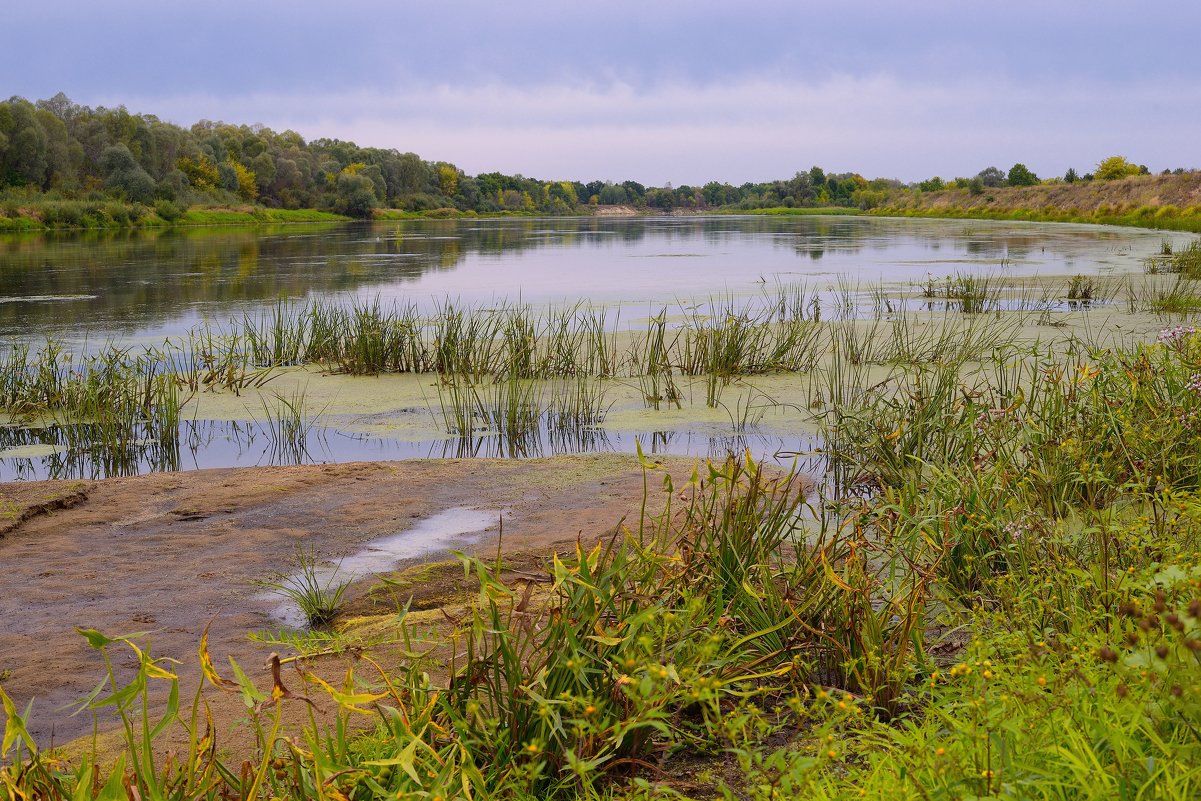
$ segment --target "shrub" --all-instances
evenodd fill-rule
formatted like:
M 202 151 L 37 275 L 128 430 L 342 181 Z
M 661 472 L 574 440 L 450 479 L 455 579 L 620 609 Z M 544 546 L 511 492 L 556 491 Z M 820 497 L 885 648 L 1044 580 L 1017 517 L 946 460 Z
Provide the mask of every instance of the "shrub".
M 1105 159 L 1098 164 L 1095 175 L 1098 180 L 1114 180 L 1140 174 L 1140 167 L 1127 161 L 1126 157 L 1115 155 Z
M 169 223 L 177 221 L 183 214 L 183 210 L 179 208 L 176 204 L 166 199 L 160 199 L 155 204 L 155 212 L 160 218 Z

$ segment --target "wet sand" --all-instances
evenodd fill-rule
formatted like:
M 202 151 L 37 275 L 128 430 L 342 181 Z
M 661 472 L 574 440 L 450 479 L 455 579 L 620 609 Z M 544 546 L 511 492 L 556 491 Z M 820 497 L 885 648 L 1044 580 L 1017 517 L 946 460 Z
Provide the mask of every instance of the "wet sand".
M 62 743 L 92 731 L 89 713 L 72 717 L 63 709 L 92 689 L 103 674 L 103 661 L 73 628 L 95 628 L 109 635 L 149 631 L 153 655 L 175 657 L 185 698 L 199 685 L 197 647 L 206 625 L 211 625 L 209 643 L 219 669 L 232 655 L 255 680 L 266 683 L 265 662 L 273 647 L 248 640 L 248 633 L 282 627 L 272 602 L 252 582 L 295 569 L 297 545 L 313 546 L 318 556 L 336 559 L 362 550 L 365 544 L 402 533 L 434 515 L 455 509 L 499 510 L 503 515 L 503 546 L 505 553 L 546 555 L 611 532 L 625 515 L 637 516 L 643 492 L 643 473 L 636 459 L 621 454 L 522 461 L 464 460 L 353 463 L 332 465 L 230 469 L 146 475 L 93 482 L 42 482 L 0 485 L 0 499 L 10 510 L 42 505 L 0 537 L 0 621 L 0 671 L 4 688 L 21 707 L 35 699 L 31 730 L 38 741 Z M 415 560 L 448 559 L 448 547 L 494 555 L 500 520 L 467 536 L 443 540 Z M 246 715 L 237 697 L 211 693 L 216 718 L 238 719 Z M 363 579 L 351 587 L 351 606 L 360 606 L 373 579 Z M 115 648 L 118 671 L 127 676 L 134 666 L 129 649 Z M 48 504 L 42 499 L 70 492 L 69 504 Z M 673 473 L 687 475 L 692 461 L 670 465 Z M 652 506 L 658 502 L 659 477 L 650 480 Z

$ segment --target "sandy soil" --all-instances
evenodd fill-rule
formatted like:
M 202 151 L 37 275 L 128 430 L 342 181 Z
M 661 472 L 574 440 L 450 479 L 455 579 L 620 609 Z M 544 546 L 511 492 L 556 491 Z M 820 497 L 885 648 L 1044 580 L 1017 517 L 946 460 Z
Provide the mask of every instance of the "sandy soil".
M 336 558 L 359 550 L 365 542 L 403 531 L 414 522 L 447 509 L 463 507 L 504 511 L 503 547 L 508 554 L 546 554 L 573 546 L 577 537 L 594 538 L 611 531 L 623 516 L 638 513 L 644 477 L 634 457 L 610 455 L 523 461 L 445 460 L 212 470 L 111 479 L 90 484 L 46 482 L 0 485 L 0 503 L 22 520 L 0 537 L 0 677 L 4 688 L 21 706 L 35 698 L 32 732 L 42 743 L 62 743 L 92 731 L 88 713 L 72 717 L 63 709 L 89 691 L 103 674 L 103 661 L 74 630 L 77 625 L 116 635 L 150 630 L 154 655 L 176 657 L 185 698 L 199 683 L 197 644 L 211 620 L 210 649 L 219 667 L 232 655 L 262 685 L 269 686 L 266 663 L 271 647 L 248 640 L 247 633 L 280 627 L 253 581 L 294 568 L 298 543 L 313 544 L 319 555 Z M 235 721 L 246 715 L 238 697 L 208 692 L 217 720 Z M 459 545 L 464 550 L 495 554 L 498 529 L 496 525 Z M 362 608 L 369 581 L 359 581 L 352 590 L 352 607 Z M 118 671 L 127 674 L 134 665 L 128 650 L 116 649 Z M 45 498 L 71 495 L 69 504 L 46 503 Z M 424 556 L 426 560 L 447 559 L 444 549 Z M 685 476 L 692 462 L 670 467 Z M 658 478 L 651 479 L 652 495 L 657 495 Z

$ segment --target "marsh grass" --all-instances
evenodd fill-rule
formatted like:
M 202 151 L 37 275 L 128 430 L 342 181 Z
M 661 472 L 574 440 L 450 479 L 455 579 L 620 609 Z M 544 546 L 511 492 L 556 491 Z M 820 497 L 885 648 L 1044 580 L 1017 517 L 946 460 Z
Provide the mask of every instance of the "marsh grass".
M 732 297 L 724 300 L 709 299 L 707 315 L 693 311 L 671 345 L 675 355 L 670 359 L 685 376 L 706 376 L 706 405 L 716 407 L 719 403 L 722 391 L 735 377 L 773 372 L 803 372 L 813 367 L 819 355 L 820 324 L 810 318 L 789 316 L 790 312 L 804 314 L 805 310 L 782 296 L 778 302 L 765 305 L 749 302 L 739 305 Z
M 681 408 L 682 393 L 674 381 L 674 367 L 669 355 L 669 349 L 675 339 L 669 341 L 667 331 L 667 311 L 664 307 L 657 315 L 650 316 L 644 336 L 635 338 L 630 349 L 630 361 L 639 377 L 643 397 L 647 406 L 658 411 L 664 403 Z
M 310 459 L 308 448 L 310 435 L 316 427 L 321 412 L 309 409 L 305 388 L 298 387 L 288 396 L 274 391 L 260 396 L 262 419 L 250 412 L 270 443 L 269 457 L 272 464 L 302 464 Z
M 980 314 L 997 310 L 1002 288 L 999 276 L 989 274 L 957 273 L 939 282 L 931 276 L 923 286 L 921 290 L 922 297 L 928 300 L 941 300 L 947 303 L 947 308 L 956 310 L 966 314 Z
M 1070 279 L 1066 293 L 1066 296 L 1069 301 L 1090 302 L 1094 299 L 1098 292 L 1096 281 L 1091 277 L 1080 274 L 1077 274 Z
M 1170 284 L 1156 279 L 1144 283 L 1138 288 L 1132 283 L 1128 287 L 1127 306 L 1132 311 L 1148 311 L 1160 315 L 1185 317 L 1201 310 L 1201 283 L 1182 274 L 1177 274 Z
M 312 548 L 306 550 L 302 544 L 296 550 L 297 571 L 287 574 L 280 574 L 268 579 L 255 582 L 258 586 L 290 601 L 300 610 L 310 628 L 319 629 L 331 624 L 341 608 L 344 595 L 350 584 L 350 579 L 340 578 L 340 569 L 336 566 L 332 571 L 322 567 L 319 559 Z
M 1201 278 L 1201 239 L 1192 239 L 1184 248 L 1173 249 L 1170 243 L 1164 242 L 1160 252 L 1143 260 L 1144 270 L 1150 274 L 1158 274 L 1162 273 L 1179 274 L 1187 278 L 1196 279 Z
M 309 340 L 310 316 L 298 314 L 295 306 L 282 297 L 264 315 L 254 316 L 248 313 L 243 318 L 242 328 L 251 360 L 258 368 L 301 365 L 306 360 L 306 344 Z
M 0 365 L 0 408 L 30 427 L 54 426 L 60 432 L 69 452 L 67 458 L 88 460 L 117 476 L 136 472 L 143 458 L 149 458 L 152 464 L 167 468 L 178 463 L 178 436 L 182 408 L 187 398 L 165 363 L 153 352 L 136 353 L 132 348 L 107 347 L 92 355 L 77 355 L 53 340 L 48 340 L 35 354 L 27 344 L 13 345 Z
M 458 455 L 477 455 L 482 436 L 496 435 L 497 456 L 524 457 L 540 455 L 543 436 L 554 447 L 571 453 L 602 446 L 607 440 L 600 428 L 610 407 L 604 381 L 583 375 L 548 382 L 521 377 L 516 371 L 494 379 L 473 380 L 470 376 L 447 376 L 438 386 L 438 400 L 442 426 L 459 440 Z

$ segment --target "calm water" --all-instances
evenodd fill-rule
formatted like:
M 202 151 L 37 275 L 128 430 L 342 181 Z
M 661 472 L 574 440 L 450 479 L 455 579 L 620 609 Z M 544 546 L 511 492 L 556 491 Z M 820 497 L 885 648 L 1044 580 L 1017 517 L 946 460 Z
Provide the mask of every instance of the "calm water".
M 53 336 L 70 340 L 154 340 L 183 332 L 205 319 L 219 323 L 274 303 L 279 298 L 382 298 L 430 307 L 449 296 L 472 306 L 502 299 L 540 304 L 586 300 L 639 307 L 705 298 L 714 294 L 756 292 L 764 283 L 803 282 L 816 289 L 836 283 L 918 282 L 963 271 L 1001 271 L 1010 276 L 1138 270 L 1138 259 L 1157 250 L 1164 233 L 1082 226 L 838 217 L 754 218 L 740 216 L 614 219 L 507 219 L 76 234 L 0 237 L 0 339 Z
M 349 302 L 365 299 L 414 303 L 428 312 L 449 297 L 471 306 L 518 300 L 537 305 L 588 301 L 650 311 L 720 295 L 751 295 L 777 283 L 804 283 L 810 291 L 876 283 L 912 284 L 968 271 L 1009 276 L 1134 273 L 1170 234 L 1098 227 L 840 217 L 686 217 L 597 219 L 513 219 L 72 234 L 0 237 L 0 341 L 52 337 L 71 343 L 156 342 L 207 321 L 218 324 L 276 305 L 279 298 Z M 82 425 L 36 429 L 0 425 L 0 480 L 109 476 L 159 470 L 311 462 L 470 456 L 521 457 L 596 451 L 634 451 L 636 439 L 650 452 L 712 456 L 745 448 L 786 460 L 815 446 L 807 437 L 752 432 L 740 437 L 718 435 L 702 426 L 683 432 L 587 430 L 567 439 L 544 430 L 519 443 L 495 436 L 414 442 L 344 434 L 333 419 L 312 430 L 302 448 L 280 449 L 253 423 L 198 420 L 181 425 L 177 440 L 140 439 L 100 449 Z
M 754 454 L 816 474 L 824 463 L 816 449 L 821 444 L 811 435 L 786 436 L 766 432 L 716 433 L 711 430 L 683 431 L 626 431 L 589 427 L 568 433 L 541 428 L 528 436 L 514 437 L 495 434 L 411 441 L 347 433 L 334 426 L 315 426 L 300 443 L 281 445 L 272 440 L 269 432 L 254 422 L 211 420 L 181 422 L 177 437 L 166 441 L 148 438 L 104 446 L 89 438 L 86 424 L 32 428 L 0 426 L 0 481 L 59 479 L 96 479 L 153 472 L 214 468 L 388 460 L 457 458 L 530 458 L 587 453 L 636 453 L 639 443 L 645 453 L 718 459 L 750 449 Z

